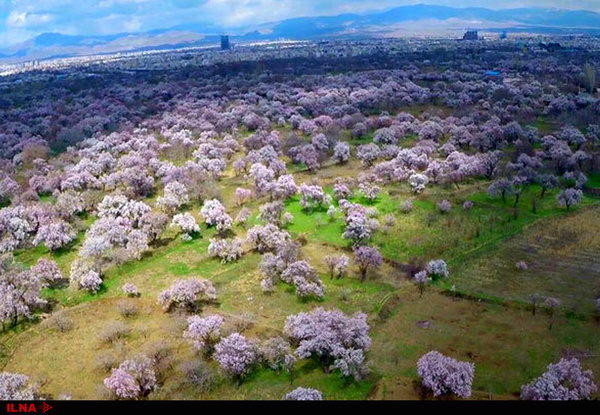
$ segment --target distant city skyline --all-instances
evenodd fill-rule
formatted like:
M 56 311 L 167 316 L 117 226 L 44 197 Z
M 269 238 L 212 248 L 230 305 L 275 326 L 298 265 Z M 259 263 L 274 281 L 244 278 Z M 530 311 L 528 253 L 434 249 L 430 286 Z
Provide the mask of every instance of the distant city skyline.
M 459 7 L 482 7 L 494 9 L 529 7 L 558 8 L 577 10 L 588 10 L 600 12 L 600 0 L 566 1 L 562 0 L 375 0 L 185 0 L 4 0 L 0 4 L 0 47 L 5 47 L 25 41 L 45 32 L 55 32 L 72 35 L 108 35 L 120 33 L 137 33 L 195 23 L 212 24 L 222 27 L 240 27 L 297 17 L 310 16 L 333 15 L 344 13 L 365 13 L 406 5 L 423 4 Z

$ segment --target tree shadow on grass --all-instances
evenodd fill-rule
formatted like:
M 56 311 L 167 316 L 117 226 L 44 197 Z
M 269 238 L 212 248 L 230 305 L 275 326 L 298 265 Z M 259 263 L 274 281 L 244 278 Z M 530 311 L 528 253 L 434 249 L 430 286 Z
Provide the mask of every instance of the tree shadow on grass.
M 79 237 L 76 237 L 70 242 L 66 245 L 53 251 L 48 250 L 48 252 L 52 257 L 57 259 L 65 256 L 66 255 L 70 254 L 79 242 Z
M 175 240 L 175 237 L 171 237 L 169 238 L 162 238 L 158 239 L 151 243 L 151 247 L 152 246 L 155 248 L 159 248 L 167 246 Z

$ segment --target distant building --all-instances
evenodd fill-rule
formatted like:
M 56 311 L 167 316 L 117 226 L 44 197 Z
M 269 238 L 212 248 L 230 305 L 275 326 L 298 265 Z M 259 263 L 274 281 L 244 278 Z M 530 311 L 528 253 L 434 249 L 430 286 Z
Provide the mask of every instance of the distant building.
M 507 39 L 507 33 L 508 32 L 504 31 L 500 34 L 500 37 L 499 35 L 500 40 L 504 40 Z
M 228 35 L 222 35 L 221 38 L 221 50 L 229 50 L 231 47 L 229 37 Z
M 560 43 L 554 42 L 553 42 L 546 45 L 546 49 L 550 52 L 554 52 L 562 50 L 563 48 Z
M 478 31 L 474 30 L 468 30 L 463 36 L 463 40 L 478 40 Z

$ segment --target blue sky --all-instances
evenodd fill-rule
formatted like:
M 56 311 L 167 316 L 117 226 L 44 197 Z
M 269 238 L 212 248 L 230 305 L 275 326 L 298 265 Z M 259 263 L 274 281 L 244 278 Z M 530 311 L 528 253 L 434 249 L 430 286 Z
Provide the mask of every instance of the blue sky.
M 409 0 L 0 0 L 0 48 L 24 41 L 44 32 L 57 32 L 74 35 L 92 35 L 128 32 L 141 32 L 195 22 L 212 23 L 226 27 L 243 26 L 301 16 L 330 15 L 349 12 L 360 13 L 389 8 L 396 6 L 420 3 L 469 7 L 508 8 L 537 6 L 600 11 L 600 0 Z

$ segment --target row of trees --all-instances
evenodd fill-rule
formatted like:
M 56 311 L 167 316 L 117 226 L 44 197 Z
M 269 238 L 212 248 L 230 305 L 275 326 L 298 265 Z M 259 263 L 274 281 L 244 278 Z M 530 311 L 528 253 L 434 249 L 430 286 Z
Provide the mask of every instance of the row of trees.
M 370 339 L 361 333 L 365 324 L 358 315 L 348 320 L 339 320 L 338 312 L 324 312 L 321 308 L 309 315 L 291 316 L 286 324 L 286 331 L 300 342 L 296 354 L 300 357 L 316 356 L 326 367 L 339 369 L 344 376 L 357 376 L 365 369 L 363 351 L 369 347 Z M 259 347 L 236 332 L 219 341 L 210 352 L 226 373 L 240 381 L 261 358 L 274 370 L 292 370 L 295 360 L 288 343 L 280 337 L 270 339 Z M 583 370 L 578 359 L 563 359 L 557 363 L 548 365 L 547 371 L 538 378 L 522 387 L 521 400 L 578 400 L 591 399 L 597 389 L 591 370 Z M 435 351 L 429 351 L 417 361 L 417 370 L 425 395 L 430 394 L 435 398 L 456 396 L 465 399 L 471 397 L 475 370 L 474 363 L 459 361 Z M 122 362 L 104 381 L 104 385 L 119 399 L 145 399 L 160 386 L 156 369 L 157 361 L 142 354 Z M 0 399 L 5 400 L 32 400 L 45 398 L 38 384 L 31 381 L 28 376 L 3 371 L 0 375 Z M 206 345 L 209 334 L 218 339 L 221 320 L 209 317 L 203 320 L 190 320 L 190 327 L 185 335 L 197 347 L 200 334 L 202 339 L 202 349 L 207 354 Z M 283 396 L 284 400 L 323 400 L 321 392 L 314 389 L 299 387 Z M 310 319 L 311 330 L 307 332 L 302 326 L 307 323 L 306 319 Z M 315 333 L 311 325 L 316 323 L 316 329 L 324 329 L 325 333 Z M 331 324 L 341 324 L 343 328 L 332 329 Z M 348 330 L 359 330 L 356 334 L 349 334 Z M 58 399 L 71 399 L 65 395 L 61 395 Z M 344 327 L 348 323 L 359 327 Z

